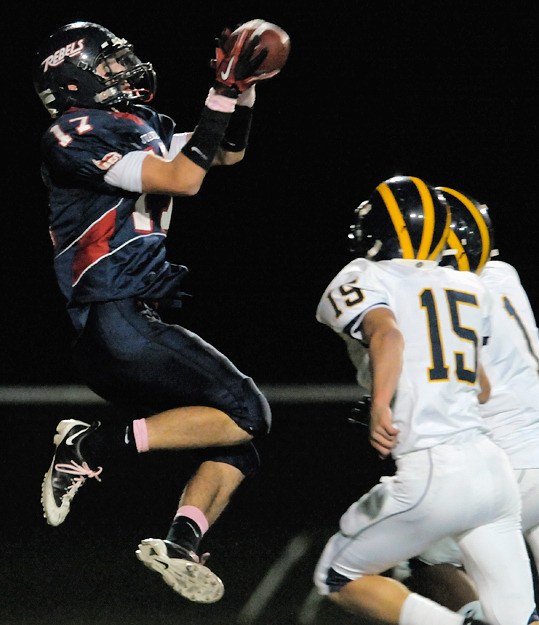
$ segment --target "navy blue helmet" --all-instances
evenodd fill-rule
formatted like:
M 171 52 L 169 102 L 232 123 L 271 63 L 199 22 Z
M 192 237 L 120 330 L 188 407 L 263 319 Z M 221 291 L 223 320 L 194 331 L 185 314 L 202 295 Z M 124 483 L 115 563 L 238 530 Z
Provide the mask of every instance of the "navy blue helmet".
M 52 117 L 55 118 L 71 107 L 110 108 L 125 110 L 133 101 L 148 102 L 153 99 L 156 88 L 156 77 L 151 63 L 142 63 L 133 52 L 133 46 L 107 29 L 95 23 L 82 21 L 67 24 L 49 36 L 35 56 L 33 67 L 33 79 L 35 90 Z

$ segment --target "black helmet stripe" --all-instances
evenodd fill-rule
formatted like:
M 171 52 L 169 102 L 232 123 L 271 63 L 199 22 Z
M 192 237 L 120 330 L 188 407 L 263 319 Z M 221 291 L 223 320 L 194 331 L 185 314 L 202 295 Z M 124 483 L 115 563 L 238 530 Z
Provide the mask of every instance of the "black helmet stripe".
M 481 253 L 475 273 L 480 274 L 484 266 L 489 259 L 492 243 L 489 228 L 476 204 L 462 193 L 456 190 L 446 187 L 439 187 L 442 192 L 451 196 L 461 203 L 468 212 L 474 221 L 480 234 L 481 242 Z M 467 255 L 461 255 L 458 259 L 458 268 L 461 270 L 469 270 L 470 266 Z M 450 243 L 455 243 L 452 237 Z M 463 256 L 467 257 L 463 261 Z M 468 263 L 468 267 L 464 266 Z M 462 244 L 459 246 L 462 248 Z
M 384 182 L 375 187 L 380 195 L 387 209 L 395 231 L 398 237 L 399 243 L 402 250 L 402 258 L 411 259 L 415 258 L 414 250 L 410 235 L 397 201 L 393 193 L 386 182 Z
M 442 233 L 436 240 L 438 241 L 437 244 L 428 257 L 429 260 L 435 260 L 439 257 L 443 250 L 446 246 L 448 237 L 451 232 L 451 213 L 449 207 L 446 206 L 446 218 Z
M 444 247 L 446 237 L 449 231 L 450 222 L 449 214 L 443 226 L 443 236 L 439 237 L 437 230 L 440 226 L 436 219 L 432 191 L 424 181 L 416 177 L 408 177 L 409 181 L 414 185 L 418 195 L 418 211 L 422 211 L 421 220 L 422 226 L 419 233 L 414 230 L 417 240 L 413 240 L 411 232 L 407 225 L 397 198 L 387 182 L 380 183 L 376 189 L 382 198 L 390 217 L 397 235 L 402 252 L 402 259 L 435 259 Z
M 430 192 L 425 183 L 421 180 L 415 177 L 411 177 L 412 182 L 416 185 L 420 195 L 423 208 L 424 224 L 421 241 L 417 255 L 418 258 L 428 258 L 430 255 L 434 232 L 435 221 L 434 216 L 434 209 L 433 200 Z
M 447 240 L 447 244 L 449 248 L 455 250 L 456 253 L 455 257 L 457 265 L 459 270 L 464 271 L 470 271 L 470 264 L 468 256 L 465 250 L 461 241 L 453 230 L 450 230 Z
M 361 203 L 355 211 L 355 221 L 349 229 L 350 251 L 357 256 L 363 256 L 372 260 L 386 260 L 397 258 L 412 260 L 437 260 L 445 247 L 451 224 L 449 205 L 442 192 L 435 189 L 425 181 L 416 177 L 398 175 L 380 182 L 367 200 Z

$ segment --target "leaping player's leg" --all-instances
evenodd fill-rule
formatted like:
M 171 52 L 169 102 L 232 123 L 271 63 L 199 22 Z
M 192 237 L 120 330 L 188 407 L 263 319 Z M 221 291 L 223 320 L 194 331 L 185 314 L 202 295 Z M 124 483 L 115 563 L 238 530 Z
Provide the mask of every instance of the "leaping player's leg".
M 196 555 L 204 533 L 217 519 L 228 504 L 232 495 L 239 486 L 245 477 L 241 471 L 230 464 L 209 461 L 203 463 L 189 481 L 183 492 L 177 514 L 170 528 L 166 539 L 144 539 L 135 554 L 150 569 L 162 575 L 165 582 L 185 598 L 196 602 L 211 603 L 217 601 L 223 596 L 224 587 L 222 582 L 205 564 L 210 554 Z
M 153 310 L 133 299 L 93 305 L 85 330 L 76 343 L 75 359 L 90 388 L 113 404 L 132 410 L 133 414 L 147 413 L 154 416 L 123 423 L 109 423 L 93 428 L 81 422 L 74 431 L 62 425 L 55 439 L 57 452 L 45 481 L 43 501 L 48 517 L 57 525 L 65 519 L 74 495 L 88 477 L 104 478 L 108 459 L 165 449 L 176 450 L 195 449 L 206 450 L 202 467 L 196 472 L 183 495 L 180 513 L 175 516 L 168 538 L 151 544 L 142 541 L 137 554 L 144 562 L 160 572 L 167 583 L 184 596 L 194 601 L 211 602 L 219 599 L 223 591 L 220 579 L 205 567 L 196 553 L 203 534 L 221 513 L 243 479 L 257 470 L 259 461 L 251 440 L 269 432 L 271 412 L 267 401 L 251 379 L 240 372 L 228 358 L 195 334 L 179 326 L 163 323 Z M 80 450 L 73 463 L 63 450 L 80 438 Z M 188 525 L 197 526 L 191 536 L 184 530 Z M 193 515 L 185 514 L 185 508 L 199 511 Z M 54 496 L 53 488 L 64 489 Z M 171 568 L 178 573 L 169 578 Z

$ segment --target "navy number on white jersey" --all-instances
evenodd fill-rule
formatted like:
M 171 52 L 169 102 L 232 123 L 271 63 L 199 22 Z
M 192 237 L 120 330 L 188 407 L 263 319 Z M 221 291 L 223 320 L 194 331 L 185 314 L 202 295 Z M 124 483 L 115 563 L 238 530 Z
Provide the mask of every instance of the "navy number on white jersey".
M 460 381 L 473 384 L 476 380 L 477 374 L 477 354 L 478 340 L 476 332 L 470 328 L 463 327 L 460 322 L 459 313 L 459 305 L 478 305 L 475 295 L 451 290 L 445 290 L 451 321 L 452 331 L 464 341 L 469 343 L 472 349 L 473 361 L 473 368 L 466 368 L 465 352 L 455 351 L 454 356 L 456 378 Z M 436 300 L 432 289 L 425 289 L 420 295 L 421 306 L 426 312 L 431 349 L 432 366 L 428 369 L 430 381 L 440 381 L 447 380 L 449 376 L 449 367 L 444 356 L 443 337 L 441 332 Z
M 348 284 L 344 284 L 338 288 L 338 291 L 343 298 L 343 301 L 348 308 L 352 307 L 363 301 L 364 296 L 360 288 L 350 283 Z M 328 292 L 327 297 L 335 313 L 336 318 L 338 318 L 342 315 L 342 311 L 339 308 L 331 292 Z

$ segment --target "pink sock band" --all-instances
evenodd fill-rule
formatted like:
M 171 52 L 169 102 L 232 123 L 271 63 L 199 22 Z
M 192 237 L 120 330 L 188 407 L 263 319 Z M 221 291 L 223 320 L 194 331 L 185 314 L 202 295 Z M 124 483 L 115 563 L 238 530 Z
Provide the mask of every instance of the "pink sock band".
M 184 516 L 189 518 L 193 520 L 200 527 L 202 534 L 205 534 L 209 527 L 209 523 L 204 514 L 201 510 L 194 506 L 187 505 L 185 506 L 181 506 L 177 511 L 176 516 Z
M 148 433 L 147 428 L 146 421 L 143 417 L 143 419 L 135 420 L 133 422 L 133 429 L 136 446 L 139 453 L 146 452 L 149 450 Z

